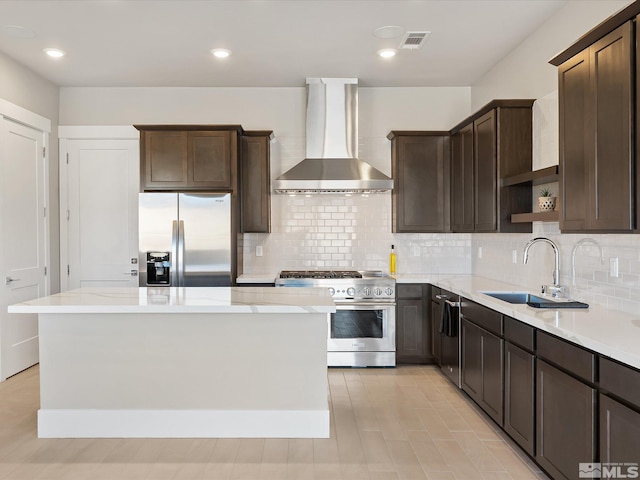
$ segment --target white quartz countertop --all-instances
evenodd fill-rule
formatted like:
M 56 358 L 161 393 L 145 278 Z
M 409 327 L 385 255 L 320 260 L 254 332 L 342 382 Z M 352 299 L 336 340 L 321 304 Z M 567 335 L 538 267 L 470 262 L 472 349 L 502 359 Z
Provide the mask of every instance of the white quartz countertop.
M 116 287 L 112 288 L 81 288 L 8 306 L 9 313 L 245 313 L 335 313 L 335 303 L 326 289 L 308 288 L 287 289 L 270 287 L 173 287 L 125 288 Z
M 526 292 L 539 295 L 536 291 L 481 277 L 470 275 L 446 275 L 438 274 L 426 275 L 396 276 L 397 283 L 430 283 L 530 325 L 611 358 L 640 369 L 640 312 L 633 314 L 612 310 L 593 304 L 587 309 L 539 309 L 523 304 L 511 304 L 491 297 L 481 292 Z

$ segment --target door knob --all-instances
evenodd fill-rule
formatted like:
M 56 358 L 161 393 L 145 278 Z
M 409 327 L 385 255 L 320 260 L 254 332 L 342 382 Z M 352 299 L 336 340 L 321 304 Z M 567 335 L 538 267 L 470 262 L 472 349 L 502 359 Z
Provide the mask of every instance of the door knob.
M 15 281 L 19 281 L 21 279 L 17 278 L 14 278 L 7 276 L 5 278 L 5 284 L 8 285 L 13 282 Z

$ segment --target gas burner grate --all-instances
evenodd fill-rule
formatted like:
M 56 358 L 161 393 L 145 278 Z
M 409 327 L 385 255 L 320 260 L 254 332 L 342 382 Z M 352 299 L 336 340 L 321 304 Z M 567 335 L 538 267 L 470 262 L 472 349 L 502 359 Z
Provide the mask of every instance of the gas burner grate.
M 357 271 L 282 271 L 279 276 L 281 278 L 297 278 L 304 279 L 302 278 L 321 279 L 334 279 L 357 278 L 362 278 L 362 274 Z

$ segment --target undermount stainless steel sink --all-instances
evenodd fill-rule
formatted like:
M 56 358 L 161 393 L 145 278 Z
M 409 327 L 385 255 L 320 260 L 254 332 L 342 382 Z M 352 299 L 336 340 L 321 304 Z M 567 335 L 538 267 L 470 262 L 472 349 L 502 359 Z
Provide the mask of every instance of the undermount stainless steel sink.
M 512 304 L 526 304 L 532 307 L 546 309 L 588 308 L 588 304 L 572 300 L 566 299 L 559 300 L 542 297 L 525 292 L 488 292 L 486 291 L 481 293 Z
M 482 292 L 484 294 L 503 301 L 514 304 L 525 304 L 529 302 L 544 303 L 550 302 L 550 300 L 525 292 Z

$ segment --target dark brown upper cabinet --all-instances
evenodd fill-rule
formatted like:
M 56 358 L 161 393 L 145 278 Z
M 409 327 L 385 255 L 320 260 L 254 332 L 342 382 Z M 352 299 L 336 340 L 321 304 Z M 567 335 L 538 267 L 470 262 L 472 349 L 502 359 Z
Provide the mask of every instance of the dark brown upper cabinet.
M 451 226 L 453 232 L 474 232 L 474 208 L 475 204 L 474 195 L 474 173 L 473 124 L 470 124 L 451 136 Z
M 241 184 L 240 188 L 241 194 L 241 233 L 270 233 L 270 202 L 271 198 L 270 177 L 270 141 L 272 137 L 272 131 L 244 131 L 241 142 Z
M 236 126 L 215 126 L 181 125 L 172 126 L 155 125 L 151 126 L 135 126 L 140 131 L 141 165 L 141 191 L 187 191 L 191 190 L 204 191 L 234 191 L 238 157 L 238 134 L 241 129 Z
M 392 176 L 394 180 L 394 187 L 392 195 L 392 224 L 394 233 L 450 232 L 450 153 L 448 132 L 392 131 L 388 136 L 392 143 Z
M 474 232 L 492 232 L 497 231 L 497 199 L 498 195 L 497 172 L 496 118 L 495 111 L 491 110 L 473 123 L 474 147 L 474 199 L 475 203 L 474 222 Z
M 571 57 L 561 54 L 550 62 L 558 66 L 560 130 L 560 192 L 561 210 L 560 227 L 563 232 L 633 232 L 637 227 L 638 200 L 636 191 L 638 180 L 635 161 L 638 135 L 634 130 L 637 103 L 635 99 L 637 88 L 635 81 L 638 66 L 635 61 L 635 48 L 634 21 L 629 20 L 606 32 L 600 26 L 595 29 L 599 36 L 576 52 L 576 46 L 570 47 Z M 582 38 L 593 38 L 591 32 Z
M 533 100 L 494 100 L 452 129 L 452 173 L 451 177 L 452 205 L 452 231 L 457 232 L 531 232 L 531 223 L 512 223 L 511 215 L 530 211 L 532 198 L 531 187 L 501 187 L 502 179 L 532 171 L 532 110 Z

